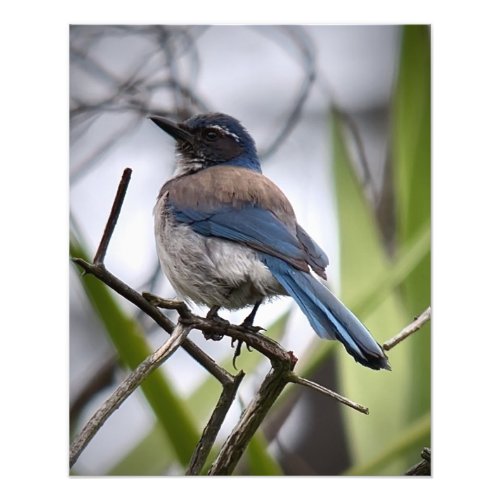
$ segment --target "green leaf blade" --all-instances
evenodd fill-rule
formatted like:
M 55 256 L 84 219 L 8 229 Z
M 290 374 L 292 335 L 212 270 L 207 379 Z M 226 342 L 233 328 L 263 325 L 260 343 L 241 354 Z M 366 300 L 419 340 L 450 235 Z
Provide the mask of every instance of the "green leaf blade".
M 188 464 L 191 455 L 199 438 L 199 434 L 193 418 L 186 404 L 177 394 L 168 381 L 166 375 L 159 370 L 155 370 L 141 383 L 141 388 L 153 412 L 156 416 L 163 431 L 162 446 L 171 446 L 177 459 L 184 465 Z M 92 276 L 80 276 L 80 282 L 92 307 L 104 326 L 107 333 L 118 354 L 121 363 L 130 370 L 134 369 L 151 354 L 151 349 L 138 323 L 123 310 L 107 286 Z M 72 234 L 70 244 L 70 252 L 72 257 L 78 257 L 89 261 L 88 255 L 81 243 Z

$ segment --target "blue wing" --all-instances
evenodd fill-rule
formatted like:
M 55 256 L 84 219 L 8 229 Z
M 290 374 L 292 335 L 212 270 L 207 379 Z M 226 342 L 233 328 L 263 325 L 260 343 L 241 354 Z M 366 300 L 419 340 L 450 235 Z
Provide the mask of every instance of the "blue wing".
M 262 253 L 278 257 L 291 264 L 302 271 L 309 271 L 309 265 L 319 274 L 325 276 L 324 269 L 328 263 L 328 258 L 315 242 L 309 237 L 299 225 L 295 234 L 271 212 L 265 209 L 254 206 L 244 206 L 240 208 L 229 206 L 222 207 L 215 212 L 208 212 L 192 209 L 175 207 L 171 205 L 171 209 L 177 222 L 189 224 L 194 231 L 205 236 L 219 237 L 244 244 Z
M 308 272 L 310 267 L 321 276 L 326 278 L 325 268 L 328 264 L 328 257 L 297 223 L 292 207 L 284 194 L 271 181 L 261 174 L 246 169 L 224 166 L 215 166 L 198 172 L 194 175 L 177 177 L 167 182 L 159 194 L 165 198 L 166 206 L 177 222 L 190 225 L 195 232 L 205 236 L 222 238 L 244 244 L 264 254 L 281 258 L 298 269 Z
M 167 183 L 159 195 L 164 197 L 168 216 L 173 216 L 177 223 L 189 225 L 195 232 L 203 236 L 221 238 L 240 243 L 256 250 L 260 258 L 283 288 L 294 298 L 316 332 L 323 338 L 336 339 L 343 343 L 349 353 L 360 363 L 374 369 L 390 369 L 386 356 L 364 325 L 309 272 L 310 268 L 326 279 L 325 268 L 329 262 L 327 256 L 305 231 L 297 223 L 291 205 L 279 189 L 262 175 L 241 168 L 221 167 L 212 167 L 192 175 L 175 178 Z

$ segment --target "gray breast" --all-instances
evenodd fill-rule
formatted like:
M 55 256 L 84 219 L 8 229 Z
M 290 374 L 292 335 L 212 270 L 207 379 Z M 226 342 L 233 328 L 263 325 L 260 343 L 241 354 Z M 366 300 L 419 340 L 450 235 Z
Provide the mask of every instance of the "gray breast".
M 217 305 L 229 309 L 236 309 L 254 304 L 265 297 L 286 294 L 267 268 L 260 260 L 255 251 L 242 245 L 218 238 L 201 236 L 193 231 L 188 225 L 176 223 L 166 207 L 165 202 L 167 193 L 163 193 L 156 204 L 154 212 L 155 220 L 155 233 L 157 250 L 162 269 L 179 295 L 196 303 L 211 306 Z

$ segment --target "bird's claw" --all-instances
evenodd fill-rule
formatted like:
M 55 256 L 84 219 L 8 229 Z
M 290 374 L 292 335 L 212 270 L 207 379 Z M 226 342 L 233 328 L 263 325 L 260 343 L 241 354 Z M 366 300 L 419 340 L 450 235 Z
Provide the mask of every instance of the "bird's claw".
M 240 324 L 240 328 L 241 327 L 253 333 L 258 333 L 262 331 L 266 331 L 266 329 L 262 327 L 252 325 L 252 323 L 244 321 L 244 322 Z
M 267 330 L 259 326 L 244 326 L 245 329 L 251 332 L 256 334 L 262 332 Z
M 206 340 L 220 341 L 224 336 L 221 334 L 213 332 L 209 332 L 205 331 L 203 334 Z
M 245 341 L 237 339 L 232 339 L 231 343 L 231 347 L 234 347 L 234 342 L 237 342 L 232 362 L 234 368 L 237 369 L 236 364 L 236 360 L 241 354 L 241 350 L 243 343 L 245 343 L 248 351 L 252 353 L 252 350 L 249 345 Z
M 235 351 L 233 356 L 232 363 L 233 366 L 235 370 L 237 369 L 236 365 L 236 361 L 237 357 L 239 357 L 241 353 L 241 347 L 243 342 L 240 340 L 238 340 L 237 343 Z M 233 346 L 234 340 L 234 338 L 232 342 L 231 341 L 231 346 Z

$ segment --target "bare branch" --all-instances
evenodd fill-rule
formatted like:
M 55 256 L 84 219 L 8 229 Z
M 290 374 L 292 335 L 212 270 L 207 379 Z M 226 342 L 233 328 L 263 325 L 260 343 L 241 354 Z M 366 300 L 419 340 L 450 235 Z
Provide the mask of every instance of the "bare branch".
M 182 343 L 192 328 L 179 323 L 175 328 L 170 338 L 158 349 L 153 353 L 134 370 L 126 378 L 91 418 L 71 445 L 70 454 L 70 467 L 72 467 L 82 452 L 97 432 L 111 415 L 132 393 L 144 380 L 150 373 L 172 355 Z
M 396 345 L 409 336 L 420 329 L 423 325 L 429 321 L 431 317 L 431 307 L 429 306 L 426 310 L 419 315 L 415 320 L 404 328 L 395 336 L 383 344 L 383 348 L 387 351 L 391 349 Z
M 198 475 L 206 460 L 228 411 L 234 400 L 241 381 L 244 376 L 244 372 L 240 371 L 234 378 L 232 382 L 223 385 L 223 391 L 215 408 L 204 430 L 200 440 L 191 459 L 186 475 Z
M 175 300 L 165 299 L 155 295 L 147 292 L 143 292 L 142 294 L 145 299 L 149 302 L 157 307 L 167 309 L 172 309 L 177 310 L 181 318 L 187 319 L 193 316 L 190 311 L 185 302 Z
M 242 341 L 265 356 L 270 359 L 271 363 L 285 363 L 296 362 L 296 358 L 291 351 L 285 351 L 281 345 L 270 338 L 259 333 L 252 329 L 247 328 L 240 325 L 223 324 L 219 321 L 201 317 L 193 314 L 185 303 L 161 298 L 155 295 L 148 293 L 143 293 L 143 296 L 154 305 L 165 308 L 178 310 L 179 313 L 184 323 L 189 325 L 193 328 L 197 329 L 210 336 L 227 336 L 234 340 Z
M 430 448 L 423 448 L 421 454 L 422 460 L 418 463 L 411 467 L 404 475 L 417 476 L 427 476 L 431 475 L 431 452 Z
M 117 222 L 131 177 L 132 171 L 130 168 L 126 168 L 123 173 L 114 201 L 106 226 L 100 243 L 93 262 L 96 265 L 102 264 L 112 235 Z
M 299 62 L 303 70 L 303 75 L 300 88 L 295 98 L 290 104 L 290 108 L 287 112 L 288 116 L 281 121 L 283 125 L 281 129 L 277 128 L 278 132 L 271 142 L 264 150 L 259 152 L 262 160 L 266 159 L 274 154 L 289 136 L 299 121 L 303 110 L 304 105 L 312 89 L 316 76 L 316 60 L 314 47 L 305 30 L 298 26 L 283 26 L 271 31 L 264 29 L 259 32 L 267 35 L 286 34 L 286 39 L 285 48 L 289 48 L 292 45 L 297 49 Z
M 272 370 L 267 375 L 257 393 L 251 402 L 244 411 L 238 423 L 224 443 L 216 459 L 208 472 L 209 475 L 230 475 L 234 470 L 249 442 L 261 424 L 271 407 L 279 396 L 288 382 L 288 374 L 293 368 L 294 362 L 287 365 L 285 364 L 273 366 Z
M 162 328 L 169 333 L 173 331 L 174 325 L 159 309 L 148 302 L 143 296 L 113 275 L 102 265 L 97 266 L 89 263 L 82 259 L 78 258 L 71 259 L 89 274 L 94 276 L 141 309 L 157 323 Z M 223 383 L 227 380 L 228 372 L 216 364 L 216 362 L 195 344 L 187 338 L 182 345 L 183 349 L 219 381 Z
M 367 415 L 370 413 L 368 408 L 350 400 L 314 382 L 296 375 L 295 373 L 291 372 L 288 376 L 289 381 L 303 386 L 308 387 L 321 393 L 331 397 L 336 400 L 358 411 Z

